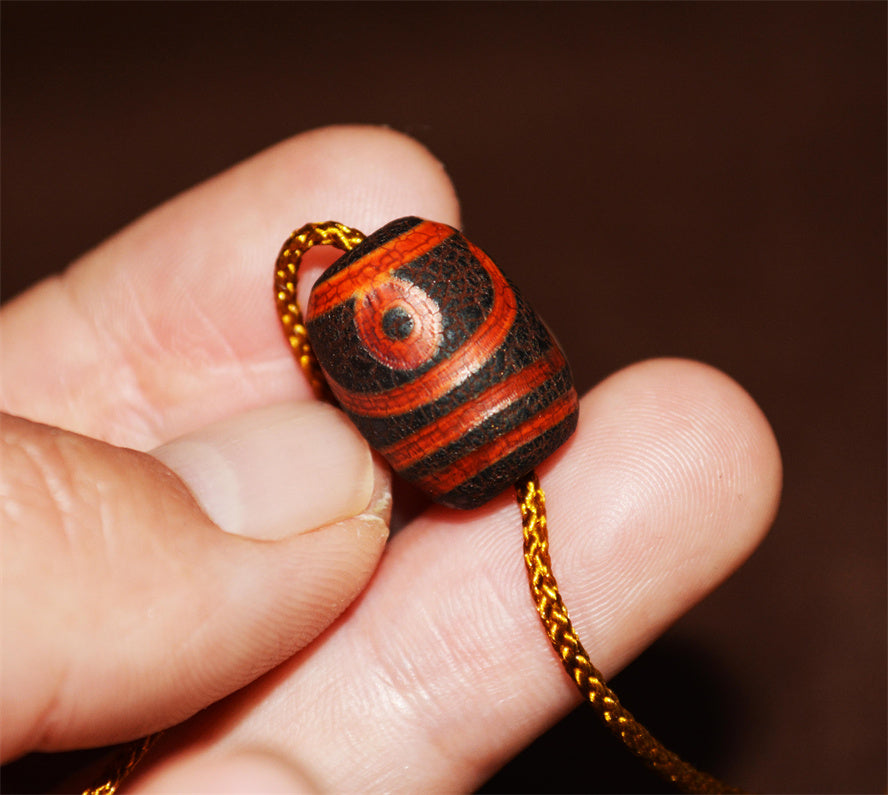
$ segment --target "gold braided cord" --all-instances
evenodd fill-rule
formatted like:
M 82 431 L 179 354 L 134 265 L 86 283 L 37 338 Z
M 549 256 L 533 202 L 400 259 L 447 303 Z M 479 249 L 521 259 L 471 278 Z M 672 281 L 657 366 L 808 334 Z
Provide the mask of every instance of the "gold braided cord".
M 310 223 L 293 232 L 284 244 L 275 264 L 275 294 L 278 313 L 289 343 L 295 356 L 318 396 L 329 397 L 328 389 L 319 365 L 309 343 L 307 333 L 297 299 L 297 281 L 300 262 L 305 253 L 315 245 L 329 245 L 346 252 L 358 245 L 365 237 L 361 232 L 334 221 L 322 223 Z
M 122 753 L 116 758 L 97 784 L 83 791 L 83 795 L 113 795 L 133 770 L 157 739 L 161 736 L 162 732 L 156 733 L 130 743 Z
M 652 770 L 684 792 L 693 793 L 737 793 L 742 792 L 698 770 L 667 749 L 647 731 L 619 701 L 616 695 L 606 684 L 602 675 L 593 665 L 574 628 L 560 594 L 549 557 L 545 497 L 534 471 L 515 483 L 524 532 L 524 555 L 531 593 L 546 632 L 567 673 L 607 727 Z

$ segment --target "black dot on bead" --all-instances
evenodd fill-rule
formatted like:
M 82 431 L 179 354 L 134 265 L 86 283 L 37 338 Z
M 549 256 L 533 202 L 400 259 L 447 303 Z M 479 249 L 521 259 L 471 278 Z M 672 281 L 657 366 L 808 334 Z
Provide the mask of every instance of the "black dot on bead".
M 391 340 L 400 341 L 405 339 L 412 333 L 414 326 L 414 320 L 406 310 L 402 307 L 394 307 L 389 309 L 383 314 L 382 323 L 382 329 L 384 334 Z

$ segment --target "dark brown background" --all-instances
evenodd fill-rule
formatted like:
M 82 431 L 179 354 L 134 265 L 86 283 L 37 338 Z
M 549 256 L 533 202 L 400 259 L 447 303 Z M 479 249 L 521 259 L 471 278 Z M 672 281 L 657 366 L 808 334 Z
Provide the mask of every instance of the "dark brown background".
M 696 357 L 723 368 L 747 387 L 771 419 L 784 454 L 786 477 L 782 509 L 770 537 L 742 570 L 615 681 L 626 703 L 680 749 L 733 782 L 764 792 L 884 792 L 886 787 L 885 264 L 885 3 L 664 5 L 284 4 L 5 4 L 2 9 L 3 143 L 3 292 L 8 298 L 170 195 L 295 132 L 331 122 L 360 121 L 388 124 L 418 137 L 445 162 L 461 194 L 466 228 L 531 295 L 567 349 L 582 389 L 629 362 L 662 354 Z M 642 791 L 658 786 L 630 766 L 580 711 L 487 785 L 489 791 L 581 790 Z M 545 755 L 574 736 L 581 736 L 565 769 L 553 773 Z M 699 701 L 705 730 L 684 724 L 684 698 Z

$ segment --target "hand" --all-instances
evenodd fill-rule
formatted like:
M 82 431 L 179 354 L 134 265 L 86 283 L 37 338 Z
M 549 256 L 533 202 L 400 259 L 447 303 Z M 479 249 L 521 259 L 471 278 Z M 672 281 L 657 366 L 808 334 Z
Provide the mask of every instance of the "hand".
M 511 494 L 469 514 L 432 507 L 395 535 L 383 555 L 388 517 L 389 478 L 339 412 L 315 402 L 282 337 L 270 293 L 272 263 L 286 234 L 306 221 L 333 218 L 369 233 L 391 219 L 410 213 L 457 225 L 458 205 L 444 171 L 419 145 L 395 133 L 373 128 L 334 128 L 307 133 L 261 154 L 158 209 L 3 309 L 2 407 L 18 417 L 3 417 L 3 757 L 123 741 L 177 724 L 131 780 L 133 791 L 208 790 L 224 785 L 231 791 L 471 789 L 576 703 L 577 695 L 548 645 L 529 598 L 521 553 L 520 517 Z M 548 498 L 552 555 L 566 603 L 596 664 L 607 676 L 621 667 L 735 568 L 757 544 L 773 519 L 780 488 L 780 458 L 768 424 L 750 398 L 728 377 L 697 363 L 660 359 L 622 370 L 585 395 L 577 435 L 538 471 Z

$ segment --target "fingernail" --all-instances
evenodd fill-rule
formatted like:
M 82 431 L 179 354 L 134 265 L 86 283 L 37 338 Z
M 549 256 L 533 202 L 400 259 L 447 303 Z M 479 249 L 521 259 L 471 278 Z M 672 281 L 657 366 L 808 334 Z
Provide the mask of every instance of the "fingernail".
M 161 446 L 152 453 L 181 477 L 210 518 L 226 532 L 258 539 L 277 539 L 301 533 L 365 512 L 374 493 L 375 477 L 372 457 L 368 445 L 342 413 L 327 404 L 310 401 L 259 408 L 220 422 Z

